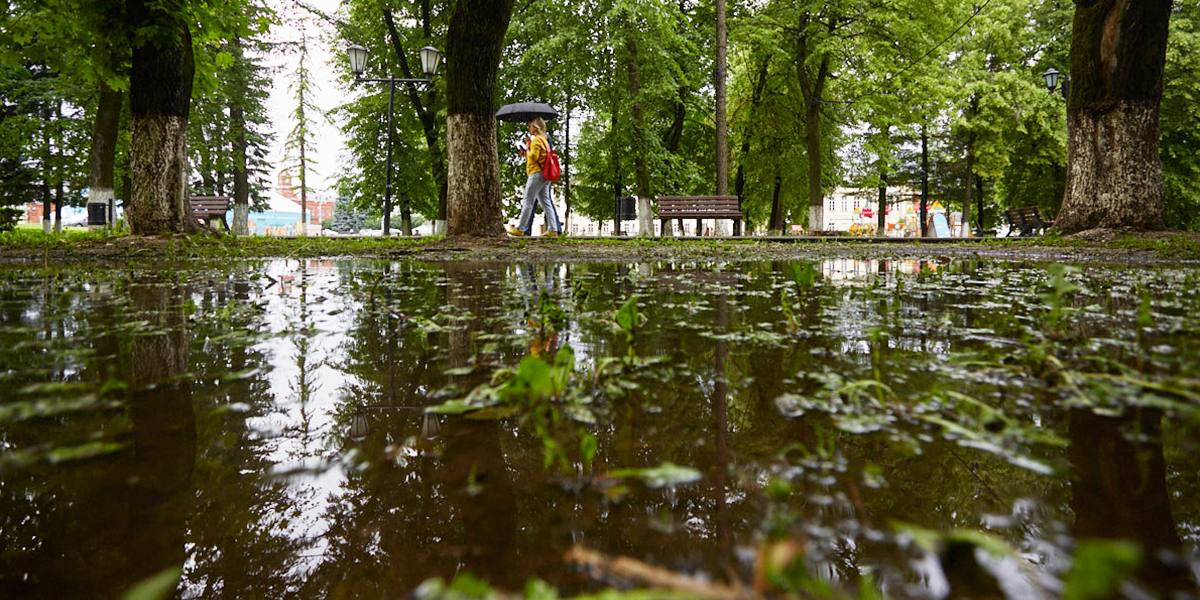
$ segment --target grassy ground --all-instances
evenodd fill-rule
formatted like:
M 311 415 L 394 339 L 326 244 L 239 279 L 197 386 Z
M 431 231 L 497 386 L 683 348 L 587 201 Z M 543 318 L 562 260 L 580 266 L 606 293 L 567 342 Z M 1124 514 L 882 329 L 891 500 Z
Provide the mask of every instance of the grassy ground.
M 0 263 L 42 262 L 55 264 L 105 261 L 266 258 L 271 257 L 300 258 L 352 256 L 413 259 L 431 261 L 481 260 L 528 261 L 624 261 L 701 259 L 754 260 L 781 260 L 827 256 L 846 256 L 858 258 L 949 257 L 979 256 L 1064 262 L 1115 261 L 1138 263 L 1200 261 L 1200 235 L 1163 233 L 1137 235 L 1117 232 L 1095 232 L 1069 238 L 1052 235 L 1043 238 L 930 243 L 915 239 L 874 242 L 869 238 L 840 237 L 822 238 L 705 238 L 701 239 L 607 238 L 399 238 L 290 238 L 202 234 L 145 237 L 105 231 L 90 232 L 85 228 L 69 228 L 61 234 L 44 234 L 37 224 L 0 234 Z

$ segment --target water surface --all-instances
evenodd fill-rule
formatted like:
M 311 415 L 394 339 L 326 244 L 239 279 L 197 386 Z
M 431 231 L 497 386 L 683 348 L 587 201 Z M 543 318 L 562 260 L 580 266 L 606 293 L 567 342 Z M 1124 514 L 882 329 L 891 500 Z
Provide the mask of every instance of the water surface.
M 181 598 L 403 598 L 426 579 L 471 573 L 501 589 L 518 590 L 536 576 L 568 596 L 607 585 L 562 558 L 576 544 L 712 581 L 752 582 L 763 549 L 796 548 L 811 578 L 851 589 L 866 577 L 890 597 L 984 596 L 998 588 L 1012 597 L 1054 597 L 1092 540 L 1129 540 L 1146 558 L 1130 571 L 1125 592 L 1195 591 L 1200 523 L 1200 383 L 1200 299 L 1196 268 L 1071 267 L 1019 261 L 835 261 L 740 263 L 539 264 L 281 260 L 178 269 L 4 269 L 0 281 L 0 596 L 18 598 L 111 598 L 166 568 L 182 568 Z M 455 415 L 428 411 L 467 398 L 526 399 Z M 561 387 L 532 402 L 545 373 Z

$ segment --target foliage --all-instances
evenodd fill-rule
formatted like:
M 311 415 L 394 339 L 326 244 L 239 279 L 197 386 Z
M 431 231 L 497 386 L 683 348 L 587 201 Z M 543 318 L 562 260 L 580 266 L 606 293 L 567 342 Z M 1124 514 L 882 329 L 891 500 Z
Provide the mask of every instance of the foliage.
M 431 221 L 437 217 L 438 203 L 437 181 L 433 170 L 434 154 L 445 154 L 444 78 L 442 69 L 427 86 L 396 84 L 393 112 L 392 151 L 393 208 L 418 214 Z M 409 2 L 400 3 L 348 2 L 343 5 L 335 35 L 345 45 L 362 45 L 369 50 L 366 78 L 423 78 L 417 66 L 416 49 L 430 44 L 445 50 L 437 39 L 444 34 L 449 11 L 443 10 L 422 16 L 419 3 Z M 352 158 L 338 175 L 336 187 L 340 196 L 349 199 L 350 204 L 359 211 L 378 216 L 382 214 L 388 135 L 386 131 L 390 90 L 389 84 L 376 82 L 357 82 L 345 59 L 334 63 L 342 85 L 355 94 L 347 96 L 347 102 L 331 111 L 330 116 L 340 123 L 347 138 L 347 150 Z M 431 149 L 427 147 L 422 123 L 412 101 L 415 96 L 433 118 L 432 123 L 440 145 Z M 401 49 L 412 55 L 398 56 L 381 13 L 381 8 L 392 12 Z M 428 16 L 428 27 L 421 21 Z
M 340 199 L 335 207 L 334 212 L 332 217 L 322 224 L 325 228 L 341 233 L 354 233 L 364 229 L 367 225 L 367 220 L 366 215 L 356 209 L 351 207 L 347 201 Z
M 1193 2 L 1181 2 L 1174 5 L 1170 25 L 1161 109 L 1162 130 L 1160 152 L 1163 162 L 1163 172 L 1165 191 L 1165 219 L 1168 227 L 1188 231 L 1200 231 L 1200 152 L 1195 151 L 1200 144 L 1200 108 L 1196 100 L 1200 97 L 1200 67 L 1193 58 L 1200 52 L 1200 6 Z
M 268 130 L 267 104 L 274 73 L 262 64 L 264 58 L 275 48 L 257 36 L 246 40 L 235 38 L 197 47 L 198 62 L 215 65 L 210 77 L 201 80 L 193 97 L 189 119 L 189 152 L 192 168 L 191 191 L 198 195 L 232 195 L 235 173 L 239 167 L 237 158 L 239 133 L 245 136 L 246 167 L 249 185 L 249 203 L 251 211 L 267 207 L 266 194 L 271 183 L 267 155 L 275 134 Z M 236 108 L 244 122 L 239 124 L 234 118 Z M 263 7 L 251 6 L 252 11 L 265 11 Z

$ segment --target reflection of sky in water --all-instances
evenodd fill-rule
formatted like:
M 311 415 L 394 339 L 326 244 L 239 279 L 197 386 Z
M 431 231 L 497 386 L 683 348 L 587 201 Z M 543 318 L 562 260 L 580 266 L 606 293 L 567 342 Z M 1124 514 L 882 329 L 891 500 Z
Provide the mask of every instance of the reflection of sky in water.
M 264 290 L 262 298 L 265 302 L 264 326 L 271 335 L 257 347 L 269 361 L 269 391 L 274 400 L 274 411 L 264 417 L 249 420 L 249 424 L 268 441 L 263 450 L 277 475 L 288 477 L 292 494 L 298 501 L 299 514 L 291 520 L 287 536 L 311 542 L 307 569 L 315 568 L 328 544 L 323 538 L 328 528 L 325 522 L 331 499 L 340 491 L 345 481 L 345 474 L 338 460 L 340 453 L 337 442 L 345 435 L 335 429 L 334 415 L 341 401 L 341 386 L 354 376 L 334 367 L 341 359 L 347 331 L 351 327 L 358 303 L 351 296 L 338 293 L 339 270 L 333 261 L 272 261 L 264 271 L 275 283 Z M 307 375 L 311 388 L 307 402 L 301 397 L 301 339 L 309 343 L 305 359 Z

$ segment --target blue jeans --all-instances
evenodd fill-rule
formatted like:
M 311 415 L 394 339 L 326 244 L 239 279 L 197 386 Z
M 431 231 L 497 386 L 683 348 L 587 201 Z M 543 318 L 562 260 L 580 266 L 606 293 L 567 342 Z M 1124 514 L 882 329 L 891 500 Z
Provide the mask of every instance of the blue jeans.
M 519 221 L 518 228 L 527 235 L 531 234 L 534 209 L 535 202 L 539 204 L 547 217 L 550 229 L 558 233 L 561 227 L 558 221 L 556 211 L 551 199 L 550 188 L 550 182 L 544 178 L 540 171 L 529 175 L 526 184 Z

